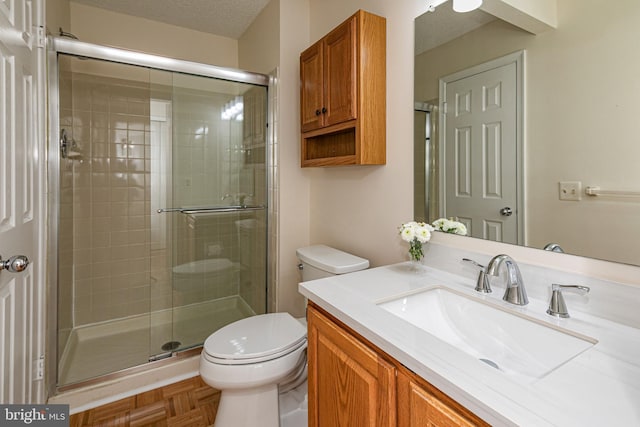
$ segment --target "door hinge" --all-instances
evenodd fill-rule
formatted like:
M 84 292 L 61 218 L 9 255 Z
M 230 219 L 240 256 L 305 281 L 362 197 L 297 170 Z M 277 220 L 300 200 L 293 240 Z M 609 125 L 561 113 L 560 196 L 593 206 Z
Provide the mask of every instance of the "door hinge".
M 443 102 L 442 107 L 443 114 L 447 114 L 448 110 L 447 112 L 448 105 L 447 102 Z
M 35 27 L 36 35 L 36 39 L 37 47 L 40 48 L 45 48 L 46 46 L 46 37 L 45 30 L 43 26 L 37 26 Z
M 41 355 L 39 358 L 33 361 L 33 374 L 34 380 L 41 380 L 44 378 L 45 360 L 45 356 Z

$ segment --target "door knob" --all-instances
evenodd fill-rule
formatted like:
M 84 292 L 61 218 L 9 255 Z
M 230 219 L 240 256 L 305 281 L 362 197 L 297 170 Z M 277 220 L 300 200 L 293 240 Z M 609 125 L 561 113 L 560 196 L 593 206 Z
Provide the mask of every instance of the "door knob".
M 511 216 L 513 213 L 512 209 L 509 207 L 505 207 L 501 209 L 500 210 L 500 214 L 503 216 Z
M 16 255 L 18 256 L 13 256 L 6 260 L 2 260 L 2 258 L 0 255 L 0 270 L 6 270 L 13 273 L 21 272 L 25 270 L 30 263 L 27 257 L 23 255 Z

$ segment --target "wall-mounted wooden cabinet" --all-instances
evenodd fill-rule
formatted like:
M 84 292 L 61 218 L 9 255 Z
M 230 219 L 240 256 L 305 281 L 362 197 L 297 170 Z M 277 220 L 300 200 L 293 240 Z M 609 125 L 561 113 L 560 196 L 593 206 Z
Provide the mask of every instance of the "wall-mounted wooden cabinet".
M 439 427 L 462 426 L 489 426 L 485 422 L 392 358 L 351 331 L 327 314 L 310 304 L 308 308 L 308 373 L 309 427 L 324 427 L 360 425 L 411 427 L 432 426 Z
M 386 156 L 386 19 L 360 10 L 302 53 L 300 57 L 302 155 L 302 166 L 365 165 L 385 164 Z

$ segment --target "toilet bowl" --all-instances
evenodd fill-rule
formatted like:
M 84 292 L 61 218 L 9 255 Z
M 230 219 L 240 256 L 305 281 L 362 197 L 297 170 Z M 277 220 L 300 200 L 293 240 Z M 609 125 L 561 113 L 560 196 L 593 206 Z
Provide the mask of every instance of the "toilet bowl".
M 208 337 L 204 344 L 200 359 L 200 374 L 204 382 L 212 387 L 220 390 L 221 394 L 214 427 L 247 427 L 251 426 L 278 427 L 283 416 L 279 408 L 286 405 L 279 404 L 280 393 L 306 395 L 306 325 L 303 319 L 296 319 L 287 313 L 268 313 L 239 320 L 220 329 Z M 323 245 L 316 245 L 297 250 L 303 281 L 361 270 L 368 267 L 369 261 Z M 306 398 L 298 409 L 306 411 Z
M 292 373 L 297 372 L 306 362 L 306 327 L 287 313 L 271 313 L 246 318 L 225 326 L 208 337 L 205 342 L 200 361 L 200 374 L 203 380 L 212 387 L 221 390 L 221 395 L 214 427 L 250 426 L 257 425 L 278 427 L 279 423 L 278 398 L 278 385 L 288 380 Z

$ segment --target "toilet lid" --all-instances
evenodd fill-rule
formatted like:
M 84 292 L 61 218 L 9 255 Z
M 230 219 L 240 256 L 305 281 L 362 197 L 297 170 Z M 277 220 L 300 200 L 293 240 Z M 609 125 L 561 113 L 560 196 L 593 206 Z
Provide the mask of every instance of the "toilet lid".
M 287 353 L 287 350 L 299 347 L 300 343 L 306 340 L 306 329 L 300 322 L 287 313 L 269 313 L 250 317 L 232 323 L 218 330 L 208 337 L 204 344 L 204 349 L 207 355 L 215 358 L 248 362 L 249 359 L 264 359 L 269 356 L 282 353 Z

